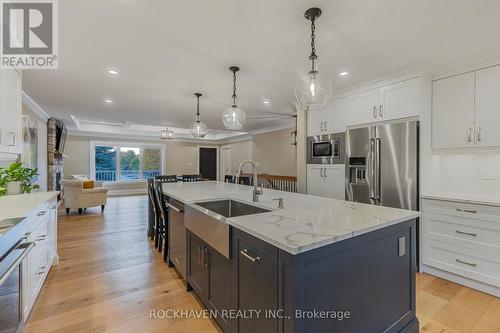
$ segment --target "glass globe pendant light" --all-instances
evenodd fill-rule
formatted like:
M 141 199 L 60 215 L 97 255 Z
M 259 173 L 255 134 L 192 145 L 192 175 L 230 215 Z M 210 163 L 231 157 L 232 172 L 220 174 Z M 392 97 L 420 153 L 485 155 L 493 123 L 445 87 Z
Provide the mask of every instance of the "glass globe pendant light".
M 200 117 L 200 113 L 199 109 L 200 97 L 203 95 L 200 93 L 196 93 L 194 94 L 197 98 L 197 111 L 195 119 L 195 122 L 191 125 L 190 130 L 191 133 L 193 137 L 198 138 L 204 138 L 208 131 L 207 126 L 201 122 Z
M 236 103 L 237 98 L 236 91 L 236 72 L 240 70 L 240 68 L 236 66 L 232 66 L 228 69 L 233 72 L 233 94 L 232 96 L 233 102 L 232 106 L 224 111 L 222 116 L 225 127 L 229 130 L 240 130 L 243 126 L 245 124 L 246 118 L 245 112 L 239 108 Z
M 174 131 L 172 129 L 168 128 L 161 130 L 160 135 L 161 139 L 164 140 L 173 139 L 174 137 Z
M 311 52 L 309 59 L 311 62 L 311 69 L 305 78 L 297 83 L 295 90 L 295 95 L 298 103 L 302 110 L 307 111 L 319 110 L 324 108 L 332 96 L 333 88 L 331 81 L 327 79 L 323 79 L 320 75 L 316 67 L 316 61 L 318 57 L 316 53 L 315 38 L 315 20 L 322 14 L 321 9 L 317 8 L 310 8 L 305 13 L 305 18 L 311 21 Z

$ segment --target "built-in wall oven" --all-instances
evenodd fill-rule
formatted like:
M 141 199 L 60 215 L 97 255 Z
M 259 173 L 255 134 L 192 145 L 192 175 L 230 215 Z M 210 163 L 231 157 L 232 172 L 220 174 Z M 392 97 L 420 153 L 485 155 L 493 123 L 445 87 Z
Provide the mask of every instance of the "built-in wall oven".
M 1 237 L 0 240 L 2 244 L 0 247 L 0 333 L 13 333 L 17 332 L 23 318 L 22 279 L 22 263 L 24 259 L 35 245 L 33 242 L 25 242 L 26 237 L 19 237 L 15 229 Z
M 306 151 L 308 164 L 344 164 L 345 146 L 345 132 L 337 133 L 307 137 L 307 144 Z

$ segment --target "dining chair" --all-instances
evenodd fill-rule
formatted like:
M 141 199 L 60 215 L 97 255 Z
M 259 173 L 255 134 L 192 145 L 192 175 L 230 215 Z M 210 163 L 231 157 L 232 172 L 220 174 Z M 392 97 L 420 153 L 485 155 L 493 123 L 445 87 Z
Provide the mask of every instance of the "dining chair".
M 177 182 L 177 175 L 161 175 L 155 177 L 154 181 L 155 195 L 159 212 L 158 227 L 155 231 L 156 231 L 156 237 L 157 241 L 156 243 L 159 252 L 163 251 L 163 258 L 165 262 L 168 260 L 168 251 L 169 247 L 168 240 L 168 230 L 169 214 L 168 207 L 165 203 L 165 199 L 162 188 L 162 184 L 167 183 L 173 183 Z
M 184 175 L 182 176 L 183 180 L 183 182 L 192 182 L 201 181 L 202 179 L 200 175 L 198 174 L 194 175 Z

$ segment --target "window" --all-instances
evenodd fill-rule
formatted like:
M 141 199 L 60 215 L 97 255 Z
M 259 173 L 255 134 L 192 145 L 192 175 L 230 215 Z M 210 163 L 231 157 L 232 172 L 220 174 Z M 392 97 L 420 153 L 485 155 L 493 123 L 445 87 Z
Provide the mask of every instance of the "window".
M 162 174 L 163 167 L 162 163 L 164 154 L 164 146 L 160 145 L 142 144 L 117 144 L 97 142 L 91 142 L 91 169 L 94 174 L 92 176 L 97 181 L 114 182 L 116 181 L 121 182 L 142 181 Z

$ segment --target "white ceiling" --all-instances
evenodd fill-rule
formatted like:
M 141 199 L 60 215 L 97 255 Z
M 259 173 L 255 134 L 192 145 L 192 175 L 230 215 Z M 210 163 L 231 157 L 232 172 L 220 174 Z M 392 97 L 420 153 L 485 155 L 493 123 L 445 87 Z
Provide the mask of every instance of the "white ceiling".
M 238 77 L 239 104 L 250 118 L 268 113 L 293 114 L 294 85 L 308 69 L 309 25 L 302 15 L 307 8 L 318 5 L 324 12 L 317 22 L 317 45 L 320 72 L 333 80 L 335 88 L 344 87 L 382 75 L 425 64 L 437 66 L 500 48 L 499 0 L 351 0 L 321 1 L 273 0 L 181 0 L 59 0 L 60 23 L 59 70 L 25 70 L 22 88 L 49 113 L 69 121 L 71 115 L 87 120 L 121 122 L 188 128 L 193 119 L 196 105 L 194 91 L 202 91 L 201 106 L 202 121 L 211 129 L 222 130 L 221 113 L 231 104 L 232 75 L 227 66 L 235 64 L 241 67 Z M 248 131 L 273 125 L 283 119 L 248 119 L 244 130 Z M 120 70 L 120 77 L 106 76 L 106 69 L 111 67 Z M 349 77 L 341 78 L 336 74 L 344 68 L 350 71 Z M 107 106 L 103 100 L 109 97 L 116 102 Z

